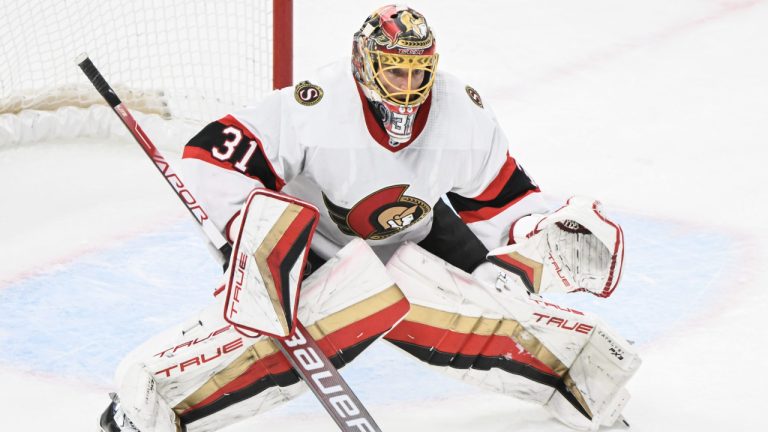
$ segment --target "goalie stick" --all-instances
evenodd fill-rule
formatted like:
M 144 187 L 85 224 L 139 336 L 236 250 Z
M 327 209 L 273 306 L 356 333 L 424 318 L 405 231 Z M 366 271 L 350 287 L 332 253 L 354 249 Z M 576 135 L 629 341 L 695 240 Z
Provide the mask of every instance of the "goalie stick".
M 304 326 L 297 319 L 294 334 L 288 338 L 273 338 L 274 341 L 341 430 L 345 432 L 381 432 L 372 417 Z M 195 218 L 203 231 L 220 253 L 220 260 L 225 266 L 232 250 L 230 245 L 210 220 L 206 212 L 149 138 L 129 111 L 86 54 L 82 54 L 76 60 L 78 65 L 93 85 L 117 115 L 189 211 Z

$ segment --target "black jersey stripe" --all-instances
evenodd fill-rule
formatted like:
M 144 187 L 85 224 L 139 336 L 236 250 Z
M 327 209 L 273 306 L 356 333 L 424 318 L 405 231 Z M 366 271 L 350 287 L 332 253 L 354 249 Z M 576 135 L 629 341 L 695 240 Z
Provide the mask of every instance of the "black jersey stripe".
M 276 174 L 264 152 L 262 142 L 232 116 L 228 116 L 206 126 L 186 144 L 183 158 L 196 158 L 229 170 L 240 172 L 249 177 L 260 181 L 266 188 L 278 191 L 284 186 L 285 182 Z M 241 139 L 234 143 L 234 151 L 229 151 L 225 143 L 233 139 L 235 135 L 224 130 L 231 127 L 235 128 L 240 131 Z M 222 159 L 221 155 L 227 155 L 226 159 Z
M 459 217 L 443 200 L 439 199 L 433 207 L 433 218 L 431 230 L 427 236 L 417 244 L 427 251 L 440 257 L 450 264 L 468 273 L 474 271 L 479 265 L 485 261 L 488 250 L 477 237 Z
M 479 200 L 472 198 L 468 198 L 452 192 L 447 194 L 451 204 L 457 212 L 473 212 L 481 210 L 485 208 L 503 208 L 509 203 L 518 199 L 531 191 L 538 191 L 538 188 L 522 169 L 517 169 L 512 174 L 496 196 L 485 200 Z

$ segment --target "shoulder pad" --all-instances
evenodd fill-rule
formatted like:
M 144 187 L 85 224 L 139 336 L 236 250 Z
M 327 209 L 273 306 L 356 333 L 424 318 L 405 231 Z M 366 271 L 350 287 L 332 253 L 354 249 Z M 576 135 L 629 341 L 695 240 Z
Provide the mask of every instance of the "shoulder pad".
M 322 100 L 324 92 L 320 86 L 313 84 L 308 81 L 302 81 L 295 86 L 294 97 L 299 104 L 307 106 L 312 106 L 318 103 Z

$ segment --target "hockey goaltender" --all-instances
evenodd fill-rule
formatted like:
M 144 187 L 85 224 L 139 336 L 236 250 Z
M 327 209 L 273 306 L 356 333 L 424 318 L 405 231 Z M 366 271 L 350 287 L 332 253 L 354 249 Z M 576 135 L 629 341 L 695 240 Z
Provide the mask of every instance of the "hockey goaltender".
M 475 88 L 439 69 L 436 38 L 422 14 L 405 6 L 387 5 L 372 13 L 354 35 L 352 58 L 323 68 L 295 86 L 270 93 L 261 102 L 212 122 L 186 144 L 182 160 L 184 177 L 211 220 L 234 249 L 224 283 L 211 305 L 182 324 L 157 335 L 130 353 L 116 370 L 117 392 L 99 421 L 103 431 L 213 432 L 290 400 L 308 388 L 280 348 L 314 340 L 333 365 L 343 366 L 381 337 L 427 364 L 484 388 L 540 404 L 561 422 L 577 430 L 595 430 L 622 420 L 621 412 L 629 397 L 624 387 L 641 363 L 631 345 L 598 318 L 546 300 L 548 292 L 583 292 L 608 298 L 620 281 L 624 248 L 622 229 L 604 214 L 598 201 L 578 196 L 555 208 L 546 205 L 539 188 L 510 153 L 510 145 L 492 111 Z M 295 354 L 304 369 L 333 367 L 303 347 Z M 347 399 L 330 399 L 339 416 L 352 418 L 361 410 Z M 324 380 L 326 372 L 308 375 L 323 395 L 342 389 Z M 343 430 L 378 430 L 362 420 L 353 420 Z

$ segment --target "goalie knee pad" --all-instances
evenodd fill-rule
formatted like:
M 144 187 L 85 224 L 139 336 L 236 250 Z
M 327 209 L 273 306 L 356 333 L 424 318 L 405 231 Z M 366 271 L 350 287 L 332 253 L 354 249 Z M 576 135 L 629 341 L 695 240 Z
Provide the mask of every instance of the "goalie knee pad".
M 157 336 L 129 355 L 118 370 L 119 393 L 125 412 L 142 432 L 175 432 L 177 425 L 190 432 L 214 431 L 294 398 L 306 388 L 273 339 L 263 336 L 253 338 L 244 336 L 223 319 L 224 299 L 220 295 L 213 304 L 186 323 Z M 330 359 L 342 364 L 348 363 L 401 319 L 408 310 L 408 302 L 388 275 L 384 267 L 367 244 L 361 240 L 354 240 L 304 282 L 298 312 L 299 318 Z M 152 424 L 151 413 L 159 414 L 162 423 Z
M 479 282 L 469 274 L 457 269 L 413 244 L 402 246 L 386 266 L 411 303 L 411 312 L 384 338 L 430 365 L 461 379 L 491 390 L 542 404 L 556 417 L 569 426 L 579 429 L 590 429 L 616 420 L 627 398 L 624 386 L 641 362 L 627 343 L 595 318 L 582 312 L 529 296 L 524 290 L 497 290 L 496 286 Z

